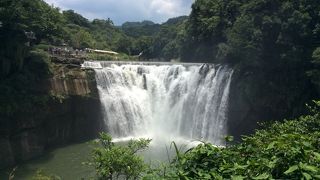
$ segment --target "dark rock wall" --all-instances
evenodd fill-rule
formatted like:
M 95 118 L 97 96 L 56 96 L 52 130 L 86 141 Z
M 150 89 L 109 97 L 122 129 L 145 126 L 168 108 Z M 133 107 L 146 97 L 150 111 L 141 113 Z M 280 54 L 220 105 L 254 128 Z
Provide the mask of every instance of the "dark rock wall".
M 235 67 L 235 70 L 230 88 L 228 122 L 228 131 L 229 135 L 233 135 L 238 140 L 240 140 L 241 135 L 247 135 L 253 133 L 255 129 L 260 128 L 257 122 L 268 122 L 277 120 L 278 121 L 285 118 L 290 119 L 309 112 L 304 104 L 309 103 L 318 96 L 313 85 L 309 82 L 305 80 L 294 80 L 295 76 L 291 74 L 287 75 L 280 75 L 275 71 L 267 71 L 264 69 L 258 69 L 240 70 Z
M 61 68 L 53 78 L 49 79 L 41 85 L 43 90 L 50 94 L 50 99 L 44 106 L 31 107 L 27 109 L 21 109 L 13 114 L 6 116 L 1 115 L 0 128 L 0 168 L 4 168 L 15 164 L 19 162 L 28 160 L 37 157 L 45 152 L 49 148 L 51 148 L 72 143 L 80 142 L 96 138 L 99 132 L 103 129 L 100 102 L 94 78 L 94 72 L 90 71 L 83 71 L 78 68 L 75 69 Z

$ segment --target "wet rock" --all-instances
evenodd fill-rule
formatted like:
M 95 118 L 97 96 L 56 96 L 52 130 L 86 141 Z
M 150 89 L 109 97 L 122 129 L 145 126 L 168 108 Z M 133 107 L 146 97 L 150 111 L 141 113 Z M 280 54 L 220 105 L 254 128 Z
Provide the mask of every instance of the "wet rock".
M 148 89 L 147 85 L 147 81 L 146 74 L 143 74 L 143 87 L 146 91 Z
M 142 67 L 138 67 L 137 72 L 140 76 L 141 75 L 143 74 L 143 68 Z
M 8 138 L 0 138 L 0 169 L 9 166 L 13 165 L 15 162 L 14 156 L 12 150 L 10 142 Z
M 19 162 L 31 159 L 39 156 L 43 154 L 45 146 L 45 137 L 40 135 L 44 134 L 40 131 L 42 130 L 37 130 L 33 129 L 35 130 L 28 130 L 24 132 L 18 134 L 13 137 L 12 137 L 11 141 L 13 152 L 14 150 L 15 158 L 16 162 Z
M 208 72 L 210 69 L 210 65 L 208 64 L 203 64 L 200 68 L 199 70 L 199 74 L 205 76 Z
M 18 108 L 15 113 L 7 114 L 0 113 L 0 169 L 13 165 L 19 162 L 29 160 L 37 157 L 44 153 L 47 149 L 63 145 L 90 140 L 97 137 L 99 132 L 103 131 L 102 117 L 100 109 L 101 107 L 97 88 L 94 76 L 90 71 L 82 71 L 80 68 L 76 69 L 70 69 L 59 66 L 55 68 L 53 77 L 43 83 L 39 83 L 33 96 L 43 96 L 44 94 L 51 96 L 49 100 L 39 106 L 31 103 L 30 108 Z

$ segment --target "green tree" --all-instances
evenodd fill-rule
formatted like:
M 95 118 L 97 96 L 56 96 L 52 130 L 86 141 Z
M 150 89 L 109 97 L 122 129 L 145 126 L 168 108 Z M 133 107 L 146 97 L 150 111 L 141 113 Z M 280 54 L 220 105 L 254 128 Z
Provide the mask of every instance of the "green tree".
M 93 46 L 94 42 L 93 38 L 92 38 L 90 33 L 86 31 L 81 29 L 81 30 L 77 32 L 77 33 L 72 36 L 72 41 L 71 39 L 72 45 L 73 47 L 78 48 L 91 48 Z
M 94 19 L 91 26 L 90 31 L 94 39 L 96 44 L 96 48 L 101 49 L 111 49 L 115 50 L 115 44 L 118 38 L 125 35 L 118 29 L 114 26 L 112 21 L 109 18 L 108 20 Z
M 183 17 L 174 18 L 170 19 L 165 23 L 161 25 L 161 28 L 154 38 L 152 48 L 152 56 L 155 58 L 163 58 L 166 60 L 176 59 L 180 57 L 180 49 L 184 35 L 185 21 L 186 17 L 182 16 Z
M 148 59 L 148 58 L 152 58 L 152 52 L 153 38 L 149 36 L 142 36 L 135 40 L 134 43 L 132 50 L 132 54 L 135 55 L 139 55 L 142 51 L 142 57 Z
M 112 138 L 107 134 L 101 132 L 99 140 L 101 147 L 94 149 L 93 154 L 93 162 L 97 172 L 100 177 L 106 179 L 117 179 L 120 177 L 127 179 L 137 179 L 147 170 L 147 166 L 145 164 L 143 160 L 140 156 L 136 155 L 137 152 L 146 149 L 151 141 L 150 139 L 130 140 L 127 146 L 116 145 L 112 142 Z
M 119 52 L 125 53 L 129 55 L 131 55 L 131 52 L 133 43 L 131 38 L 124 36 L 120 36 L 115 42 L 115 50 Z
M 241 5 L 241 1 L 235 0 L 230 0 L 226 1 L 220 0 L 197 0 L 192 6 L 192 11 L 189 17 L 188 21 L 186 25 L 186 37 L 182 45 L 181 53 L 181 58 L 186 61 L 192 61 L 195 59 L 200 59 L 203 61 L 211 62 L 216 56 L 218 52 L 218 48 L 217 47 L 220 43 L 225 42 L 227 38 L 226 35 L 228 31 L 232 26 L 236 19 L 239 14 L 239 6 Z
M 161 26 L 158 24 L 156 24 L 151 21 L 144 21 L 142 22 L 125 22 L 121 27 L 122 31 L 128 36 L 135 38 L 138 38 L 142 36 L 153 36 L 158 32 L 159 32 Z
M 68 11 L 63 11 L 63 15 L 67 22 L 67 23 L 74 24 L 85 27 L 90 27 L 90 23 L 88 19 L 84 18 L 84 17 L 77 13 L 72 10 L 66 10 Z
M 42 0 L 32 0 L 28 1 L 12 0 L 5 0 L 0 2 L 0 20 L 1 24 L 0 31 L 0 39 L 1 43 L 0 54 L 0 67 L 2 75 L 6 76 L 7 75 L 14 72 L 21 71 L 23 67 L 25 58 L 28 54 L 29 48 L 27 44 L 28 40 L 38 44 L 42 39 L 52 40 L 56 36 L 60 36 L 62 19 L 58 9 L 51 7 Z

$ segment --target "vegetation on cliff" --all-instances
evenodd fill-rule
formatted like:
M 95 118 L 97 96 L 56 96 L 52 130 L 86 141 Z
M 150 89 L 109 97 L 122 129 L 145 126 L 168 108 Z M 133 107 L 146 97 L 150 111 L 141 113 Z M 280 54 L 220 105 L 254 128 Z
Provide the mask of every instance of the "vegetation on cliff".
M 257 114 L 251 117 L 246 117 L 248 123 L 273 119 L 280 119 L 297 117 L 306 111 L 304 103 L 309 103 L 313 99 L 319 99 L 320 94 L 319 87 L 319 65 L 316 60 L 318 52 L 320 35 L 320 17 L 319 12 L 320 2 L 315 0 L 300 1 L 260 0 L 251 0 L 247 1 L 237 0 L 222 1 L 218 0 L 197 0 L 192 6 L 192 11 L 185 25 L 185 33 L 183 37 L 180 52 L 180 56 L 183 61 L 194 62 L 194 61 L 232 64 L 235 70 L 231 91 L 232 99 L 235 104 L 230 104 L 231 111 L 237 111 L 237 106 L 245 106 L 251 109 L 249 114 Z M 235 119 L 230 126 L 236 121 L 239 116 L 231 114 Z
M 51 73 L 49 56 L 44 51 L 30 46 L 33 43 L 38 43 L 43 39 L 52 40 L 54 37 L 59 35 L 60 14 L 57 9 L 52 8 L 42 1 L 38 0 L 30 1 L 8 0 L 0 1 L 0 20 L 1 24 L 0 29 L 0 39 L 1 43 L 0 54 L 0 98 L 1 106 L 0 104 L 1 123 L 9 116 L 15 113 L 17 109 L 23 110 L 27 111 L 34 106 L 40 106 L 48 100 L 48 96 L 43 91 L 43 86 L 40 88 L 43 84 L 43 80 L 49 77 Z M 37 38 L 34 37 L 36 33 Z
M 302 1 L 284 1 L 274 0 L 270 1 L 258 0 L 243 1 L 239 0 L 222 1 L 218 0 L 197 0 L 192 6 L 192 11 L 186 25 L 186 32 L 184 41 L 181 50 L 181 59 L 189 61 L 193 61 L 196 59 L 209 62 L 229 62 L 233 64 L 239 65 L 241 70 L 255 73 L 261 71 L 269 75 L 270 81 L 279 86 L 278 80 L 283 83 L 290 82 L 299 79 L 307 80 L 306 71 L 318 69 L 318 67 L 313 59 L 317 59 L 320 35 L 320 17 L 319 13 L 320 5 L 319 1 L 314 0 Z M 274 72 L 279 79 L 272 76 Z M 280 79 L 285 76 L 288 79 Z
M 60 34 L 61 27 L 59 25 L 61 21 L 60 15 L 58 9 L 52 8 L 44 2 L 40 0 L 25 1 L 13 0 L 5 0 L 0 2 L 0 20 L 1 24 L 0 29 L 0 38 L 1 42 L 0 55 L 1 60 L 0 64 L 1 74 L 0 78 L 2 79 L 23 69 L 28 56 L 32 55 L 31 51 L 30 42 L 37 43 L 44 39 L 51 40 Z
M 18 0 L 5 0 L 0 2 L 0 41 L 2 42 L 0 46 L 0 103 L 0 113 L 3 121 L 18 111 L 27 111 L 38 106 L 42 107 L 50 100 L 50 96 L 47 79 L 58 73 L 49 56 L 48 49 L 51 45 L 60 45 L 65 41 L 69 42 L 76 47 L 81 45 L 82 41 L 86 41 L 88 36 L 80 30 L 78 35 L 66 24 L 73 23 L 77 23 L 85 26 L 87 20 L 80 16 L 76 16 L 74 12 L 68 13 L 60 13 L 58 8 L 52 7 L 43 1 L 39 0 L 22 1 Z

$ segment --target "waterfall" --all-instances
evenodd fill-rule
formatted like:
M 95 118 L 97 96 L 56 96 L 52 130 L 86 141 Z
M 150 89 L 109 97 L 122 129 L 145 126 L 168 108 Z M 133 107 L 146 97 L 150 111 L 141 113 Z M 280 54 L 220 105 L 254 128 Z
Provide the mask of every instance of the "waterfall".
M 102 68 L 102 65 L 98 62 L 85 61 L 81 66 L 81 68 L 87 68 L 98 69 Z
M 169 140 L 174 140 L 178 138 L 193 140 L 200 140 L 209 141 L 217 145 L 225 145 L 224 137 L 226 134 L 226 127 L 229 89 L 233 70 L 226 66 L 203 64 L 205 65 L 195 64 L 150 64 L 146 65 L 142 64 L 118 64 L 93 62 L 86 64 L 92 67 L 100 67 L 95 69 L 96 75 L 96 79 L 101 102 L 103 107 L 104 119 L 107 131 L 115 138 L 138 137 L 148 137 L 154 139 L 165 138 Z

